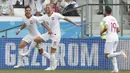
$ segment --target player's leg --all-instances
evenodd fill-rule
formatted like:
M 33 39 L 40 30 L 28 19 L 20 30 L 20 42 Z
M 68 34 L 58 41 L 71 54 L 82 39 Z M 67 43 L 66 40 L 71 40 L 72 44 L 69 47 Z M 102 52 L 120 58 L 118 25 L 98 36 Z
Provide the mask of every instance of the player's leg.
M 113 50 L 114 52 L 107 55 L 108 58 L 119 56 L 120 55 L 124 55 L 122 56 L 126 59 L 128 59 L 127 55 L 125 54 L 123 50 L 119 52 L 115 52 L 118 44 L 118 41 L 116 41 L 110 44 L 113 44 Z
M 50 61 L 50 67 L 51 69 L 50 70 L 55 70 L 57 68 L 57 64 L 56 55 L 55 57 L 56 53 L 56 49 L 57 49 L 59 45 L 59 41 L 55 40 L 54 41 L 53 39 L 51 48 Z M 46 69 L 47 70 L 49 70 L 49 69 L 50 68 Z
M 57 45 L 53 43 L 55 42 L 53 40 L 50 53 L 50 67 L 49 67 L 46 69 L 44 70 L 55 70 L 57 67 L 57 62 L 55 54 L 56 52 Z M 54 47 L 54 45 L 55 45 L 55 46 Z
M 38 46 L 39 46 L 38 51 L 39 49 L 39 54 L 40 54 L 47 58 L 48 59 L 50 59 L 50 54 L 46 52 L 43 48 L 44 44 L 43 46 L 43 43 L 39 43 Z
M 118 68 L 116 56 L 120 55 L 124 55 L 123 54 L 122 50 L 121 52 L 115 52 L 118 44 L 117 40 L 116 42 L 106 42 L 105 47 L 105 55 L 107 58 L 111 58 L 111 59 L 113 66 L 114 70 L 111 72 L 119 72 L 119 69 Z
M 26 36 L 22 39 L 28 43 L 30 43 L 31 41 L 31 43 L 27 52 L 21 54 L 22 56 L 26 56 L 29 55 L 29 54 L 33 48 L 38 44 L 34 42 L 34 38 L 30 35 L 28 35 Z
M 113 67 L 113 71 L 111 72 L 119 72 L 118 65 L 117 66 L 117 61 L 116 57 L 112 57 L 111 59 Z
M 113 48 L 114 44 L 113 46 L 114 42 L 106 42 L 105 44 L 105 48 L 104 51 L 106 59 L 107 58 L 111 58 L 109 57 L 108 56 L 108 55 L 113 53 Z M 114 69 L 113 70 L 112 72 L 116 72 L 114 71 L 118 72 L 117 62 L 116 57 L 111 57 L 112 64 Z
M 117 72 L 115 73 L 119 72 L 118 66 L 117 63 L 117 58 L 115 57 L 113 57 L 111 58 L 113 66 L 113 71 L 111 72 Z M 118 45 L 118 41 L 115 41 L 113 44 L 113 53 L 115 53 Z
M 105 55 L 105 57 L 108 58 L 115 57 L 121 55 L 125 56 L 123 55 L 125 53 L 122 51 L 118 52 L 114 52 L 113 54 L 113 48 L 115 43 L 113 42 L 106 42 L 105 47 L 105 51 L 104 49 Z M 125 58 L 126 58 L 127 57 L 125 57 Z
M 57 62 L 55 54 L 56 54 L 56 47 L 51 47 L 51 51 L 50 58 L 50 66 L 54 71 L 57 67 Z
M 41 42 L 44 42 L 50 38 L 47 37 L 49 37 L 47 33 L 46 33 L 41 36 L 36 37 L 34 40 L 37 44 L 38 42 L 37 48 L 38 46 L 39 54 L 40 54 L 49 59 L 50 59 L 50 54 L 48 53 L 44 50 L 43 49 L 44 44 Z
M 25 49 L 25 45 L 26 47 L 28 43 L 26 41 L 22 40 L 18 48 L 19 48 L 18 57 L 18 63 L 15 67 L 14 65 L 14 68 L 18 68 L 24 66 L 23 61 L 23 56 L 21 55 L 23 52 L 24 47 Z
M 34 49 L 37 44 L 35 41 L 32 41 L 29 47 L 28 51 L 20 55 L 24 56 L 28 56 L 32 49 Z

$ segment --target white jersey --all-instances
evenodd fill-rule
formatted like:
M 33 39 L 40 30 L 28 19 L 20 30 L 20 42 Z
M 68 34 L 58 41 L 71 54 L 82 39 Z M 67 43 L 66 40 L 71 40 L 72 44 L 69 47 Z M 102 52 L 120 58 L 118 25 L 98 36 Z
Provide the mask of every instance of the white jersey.
M 118 22 L 117 21 L 114 17 L 110 15 L 111 16 L 107 16 L 103 18 L 103 24 L 107 25 L 108 27 L 108 29 L 106 33 L 106 42 L 109 42 L 118 41 L 118 36 L 117 31 L 116 31 L 119 26 Z
M 29 32 L 27 33 L 33 37 L 39 36 L 40 34 L 40 33 L 37 28 L 38 21 L 37 21 L 35 16 L 33 16 L 30 18 L 29 19 L 25 16 L 24 15 L 23 20 L 25 23 L 27 27 Z
M 49 17 L 47 16 L 46 20 L 44 16 L 42 18 L 46 25 L 48 25 L 48 27 L 52 30 L 53 34 L 54 34 L 59 37 L 61 37 L 60 26 L 60 19 L 64 19 L 64 16 L 58 13 L 54 13 L 53 11 L 53 14 Z

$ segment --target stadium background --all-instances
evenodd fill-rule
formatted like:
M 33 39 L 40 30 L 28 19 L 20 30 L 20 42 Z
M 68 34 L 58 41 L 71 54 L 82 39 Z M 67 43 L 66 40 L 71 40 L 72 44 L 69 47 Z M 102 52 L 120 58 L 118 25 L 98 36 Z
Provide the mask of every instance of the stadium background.
M 109 73 L 112 68 L 112 67 L 111 63 L 109 59 L 105 59 L 103 54 L 104 50 L 104 43 L 105 41 L 100 39 L 99 33 L 100 29 L 100 28 L 99 24 L 104 15 L 96 15 L 98 5 L 93 5 L 99 1 L 97 0 L 89 0 L 87 1 L 83 0 L 81 4 L 82 6 L 78 8 L 80 13 L 81 13 L 81 17 L 68 17 L 77 23 L 80 23 L 84 26 L 80 28 L 73 26 L 73 25 L 64 21 L 61 21 L 61 26 L 62 38 L 61 43 L 57 51 L 58 67 L 56 71 L 48 71 L 48 73 L 54 72 L 53 73 L 58 72 L 67 73 L 65 72 L 76 73 L 74 72 L 81 73 L 87 72 L 98 73 Z M 19 73 L 23 72 L 26 73 L 30 72 L 35 73 L 39 73 L 44 72 L 43 68 L 44 69 L 49 66 L 49 60 L 47 60 L 43 57 L 39 55 L 37 49 L 35 49 L 30 53 L 30 57 L 29 59 L 25 57 L 24 59 L 25 65 L 25 67 L 17 70 L 12 67 L 17 64 L 18 57 L 17 59 L 18 51 L 18 46 L 22 37 L 27 34 L 27 29 L 23 30 L 17 37 L 14 32 L 20 28 L 16 28 L 9 30 L 8 29 L 19 25 L 23 23 L 20 16 L 12 17 L 4 17 L 0 16 L 0 43 L 0 73 Z M 123 50 L 124 48 L 128 56 L 130 55 L 129 42 L 130 42 L 129 33 L 129 28 L 127 11 L 123 10 L 125 6 L 129 6 L 127 4 L 121 5 L 120 0 L 117 0 L 115 3 L 119 5 L 111 5 L 114 10 L 113 9 L 113 14 L 117 19 L 121 27 L 120 39 L 117 51 Z M 127 61 L 122 58 L 124 57 L 117 57 L 118 61 L 119 69 L 122 69 L 121 73 L 129 73 L 130 67 L 130 59 L 127 60 Z M 49 42 L 51 41 L 49 41 L 45 43 L 44 49 L 49 52 L 50 43 Z M 38 27 L 41 33 L 47 32 L 46 31 L 46 30 L 41 28 L 41 26 Z M 24 51 L 26 51 L 29 46 L 29 44 L 25 49 Z M 88 3 L 91 5 L 83 5 L 84 4 L 85 4 Z

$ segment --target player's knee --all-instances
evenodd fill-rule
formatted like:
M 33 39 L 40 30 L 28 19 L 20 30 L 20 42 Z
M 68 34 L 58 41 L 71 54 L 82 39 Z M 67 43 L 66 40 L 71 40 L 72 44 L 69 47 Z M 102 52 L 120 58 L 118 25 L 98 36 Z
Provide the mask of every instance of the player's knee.
M 39 54 L 43 54 L 43 49 L 39 49 Z
M 105 58 L 108 58 L 108 54 L 104 53 L 106 54 L 104 54 Z
M 51 47 L 51 53 L 55 53 L 56 52 L 56 48 Z
M 36 37 L 38 38 L 34 39 L 35 42 L 40 43 L 42 41 L 40 37 Z

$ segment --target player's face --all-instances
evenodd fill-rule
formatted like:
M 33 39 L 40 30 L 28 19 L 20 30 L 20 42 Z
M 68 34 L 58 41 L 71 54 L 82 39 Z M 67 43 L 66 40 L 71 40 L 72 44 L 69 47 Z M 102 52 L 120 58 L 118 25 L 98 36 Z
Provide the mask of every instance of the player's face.
M 48 6 L 47 4 L 46 9 L 47 14 L 51 13 L 52 9 L 52 8 L 49 4 Z
M 25 14 L 28 16 L 32 15 L 31 14 L 31 9 L 30 8 L 26 8 L 25 10 Z

